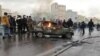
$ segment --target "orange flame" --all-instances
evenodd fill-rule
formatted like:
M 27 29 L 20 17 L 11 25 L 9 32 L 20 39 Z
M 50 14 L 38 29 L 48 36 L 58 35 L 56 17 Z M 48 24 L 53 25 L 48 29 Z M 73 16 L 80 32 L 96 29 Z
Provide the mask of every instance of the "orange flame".
M 49 22 L 48 27 L 51 27 L 51 23 L 50 24 Z

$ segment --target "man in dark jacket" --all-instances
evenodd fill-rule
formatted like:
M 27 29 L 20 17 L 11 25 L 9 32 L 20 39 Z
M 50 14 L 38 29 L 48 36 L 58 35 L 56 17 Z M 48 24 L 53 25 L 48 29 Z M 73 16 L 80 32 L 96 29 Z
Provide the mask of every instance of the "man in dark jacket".
M 23 29 L 22 27 L 23 32 L 25 32 L 26 28 L 28 32 L 27 20 L 26 16 L 24 14 L 23 17 L 22 21 L 23 21 L 22 25 Z
M 68 28 L 73 26 L 73 22 L 71 18 L 67 21 L 67 24 Z
M 10 15 L 9 18 L 10 26 L 10 30 L 12 34 L 15 33 L 15 32 L 16 28 L 15 30 L 16 26 L 16 23 L 15 18 Z
M 20 15 L 18 15 L 17 17 L 16 24 L 17 22 L 18 33 L 22 33 L 22 19 Z
M 67 24 L 65 20 L 63 22 L 63 27 L 67 28 Z
M 89 31 L 89 35 L 91 35 L 91 33 L 93 30 L 94 24 L 92 20 L 93 19 L 91 19 L 88 24 Z
M 84 21 L 83 21 L 80 26 L 80 27 L 82 31 L 82 35 L 86 34 L 85 33 L 85 29 L 86 25 Z

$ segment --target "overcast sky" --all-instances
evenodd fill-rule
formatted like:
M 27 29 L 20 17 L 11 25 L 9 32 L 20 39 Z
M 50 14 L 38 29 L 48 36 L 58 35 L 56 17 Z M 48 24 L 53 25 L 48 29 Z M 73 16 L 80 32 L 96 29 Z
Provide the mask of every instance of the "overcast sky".
M 80 14 L 87 16 L 95 16 L 100 18 L 99 14 L 100 16 L 100 0 L 0 0 L 0 4 L 1 4 L 3 8 L 7 8 L 13 10 L 14 11 L 18 11 L 22 13 L 30 14 L 31 12 L 34 8 L 38 8 L 38 6 L 37 5 L 44 2 L 49 3 L 54 2 L 58 2 L 60 4 L 66 5 L 66 10 L 71 9 L 74 11 L 76 11 Z

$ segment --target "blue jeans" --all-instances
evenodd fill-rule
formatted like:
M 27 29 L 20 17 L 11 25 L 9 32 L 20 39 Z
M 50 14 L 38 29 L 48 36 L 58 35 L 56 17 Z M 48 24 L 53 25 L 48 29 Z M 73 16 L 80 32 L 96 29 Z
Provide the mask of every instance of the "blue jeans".
M 3 24 L 4 30 L 4 35 L 10 35 L 10 28 L 4 25 Z

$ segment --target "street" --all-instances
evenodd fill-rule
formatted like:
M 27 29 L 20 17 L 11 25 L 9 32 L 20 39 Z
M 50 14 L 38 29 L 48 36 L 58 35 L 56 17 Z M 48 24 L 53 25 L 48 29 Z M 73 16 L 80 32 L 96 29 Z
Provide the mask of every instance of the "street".
M 100 54 L 99 52 L 100 52 L 100 35 L 98 34 L 97 31 L 95 31 L 92 33 L 92 37 L 91 38 L 84 39 L 81 44 L 76 44 L 76 45 L 71 46 L 69 49 L 67 49 L 67 50 L 59 54 L 59 55 L 56 56 L 99 56 Z M 85 34 L 86 35 L 86 34 Z M 86 36 L 85 36 L 86 37 Z
M 14 37 L 10 39 L 7 39 L 7 38 L 3 40 L 4 39 L 1 39 L 0 44 L 0 56 L 34 56 L 41 53 L 45 52 L 57 46 L 58 46 L 63 43 L 67 41 L 60 38 L 41 38 L 27 37 L 27 34 L 23 35 L 22 37 L 18 37 L 18 35 L 17 35 Z
M 74 46 L 72 47 L 68 50 L 57 56 L 100 56 L 100 52 L 99 54 L 100 50 L 100 37 L 96 37 L 98 38 L 92 38 L 84 41 L 86 42 L 78 46 Z
M 38 38 L 30 36 L 29 38 L 28 34 L 25 34 L 23 35 L 20 36 L 16 35 L 13 37 L 9 39 L 10 38 L 3 39 L 5 40 L 1 39 L 0 40 L 0 56 L 49 56 L 56 55 L 60 51 L 68 46 L 62 46 L 65 45 L 69 42 L 67 39 L 57 38 Z M 92 37 L 94 38 L 89 38 L 86 37 L 88 37 L 88 29 L 86 29 L 86 34 L 83 36 L 80 35 L 78 30 L 75 31 L 75 35 L 73 37 L 73 41 L 76 41 L 81 39 L 84 38 L 87 38 L 87 39 L 85 39 L 82 41 L 84 42 L 80 44 L 75 46 L 74 45 L 72 46 L 68 49 L 57 55 L 58 56 L 84 56 L 82 55 L 87 56 L 98 56 L 100 55 L 99 53 L 100 43 L 99 32 L 96 31 L 96 30 L 92 33 Z M 95 38 L 96 37 L 98 38 Z
M 0 0 L 0 56 L 100 56 L 100 0 L 61 0 Z

